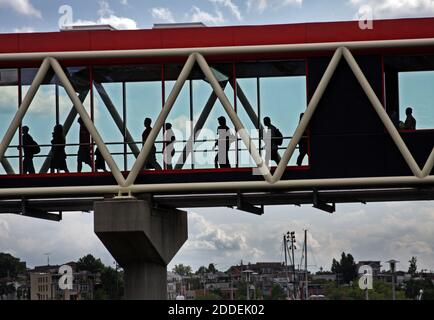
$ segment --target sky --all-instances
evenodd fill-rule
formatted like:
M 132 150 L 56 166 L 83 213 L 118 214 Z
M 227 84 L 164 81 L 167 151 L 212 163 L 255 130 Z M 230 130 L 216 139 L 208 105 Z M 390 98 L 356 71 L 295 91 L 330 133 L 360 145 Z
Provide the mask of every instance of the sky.
M 309 267 L 315 271 L 322 267 L 326 270 L 330 269 L 332 258 L 338 258 L 343 251 L 352 253 L 356 260 L 382 260 L 385 267 L 387 259 L 400 260 L 399 269 L 407 269 L 411 256 L 418 256 L 419 268 L 434 270 L 434 208 L 431 202 L 414 202 L 410 203 L 395 203 L 338 205 L 337 213 L 330 215 L 307 206 L 301 208 L 288 206 L 268 207 L 264 216 L 260 217 L 228 209 L 203 209 L 189 210 L 189 239 L 169 266 L 180 263 L 191 265 L 194 269 L 212 262 L 222 271 L 234 264 L 261 261 L 282 261 L 281 238 L 288 231 L 296 231 L 300 248 L 304 229 L 309 229 Z M 58 31 L 59 21 L 77 24 L 109 23 L 120 29 L 150 28 L 155 23 L 163 23 L 201 21 L 208 25 L 243 25 L 348 20 L 355 19 L 360 9 L 367 5 L 373 8 L 374 18 L 425 17 L 434 15 L 434 1 L 422 0 L 236 0 L 137 1 L 133 0 L 81 1 L 0 0 L 0 33 L 21 32 Z M 80 258 L 90 252 L 112 266 L 114 260 L 93 233 L 93 217 L 91 213 L 65 213 L 61 224 L 8 215 L 0 215 L 0 252 L 8 252 L 17 256 L 32 266 L 46 263 L 46 253 L 50 253 L 50 262 L 59 264 Z M 420 84 L 424 84 L 429 93 L 429 82 L 434 80 L 433 74 L 419 75 L 406 74 L 400 79 L 403 87 L 414 95 L 400 98 L 407 104 L 415 101 L 414 96 L 421 97 L 417 90 L 423 90 Z M 7 95 L 3 93 L 0 97 L 0 121 L 4 121 L 9 115 L 1 112 L 2 101 Z M 48 87 L 39 93 L 41 102 L 46 100 L 47 91 L 53 89 Z M 65 109 L 71 107 L 68 100 L 60 100 Z M 112 86 L 109 90 L 112 94 L 118 89 Z M 424 106 L 428 103 L 419 99 L 418 103 Z M 134 92 L 140 89 L 130 87 L 129 91 Z

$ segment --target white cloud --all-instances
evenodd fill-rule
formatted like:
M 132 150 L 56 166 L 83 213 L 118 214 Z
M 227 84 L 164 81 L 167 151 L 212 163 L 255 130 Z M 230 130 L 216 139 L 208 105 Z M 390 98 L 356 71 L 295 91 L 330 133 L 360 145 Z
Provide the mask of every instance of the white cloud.
M 224 16 L 223 15 L 221 11 L 216 10 L 215 14 L 214 15 L 211 13 L 204 11 L 199 8 L 195 6 L 193 6 L 189 18 L 191 22 L 200 22 L 212 24 L 217 24 L 225 22 Z
M 248 11 L 256 11 L 260 13 L 263 13 L 266 9 L 271 8 L 280 8 L 286 6 L 293 5 L 300 6 L 303 4 L 303 0 L 247 0 L 247 7 Z
M 50 262 L 53 264 L 61 264 L 69 261 L 76 260 L 89 253 L 101 258 L 105 264 L 112 264 L 114 260 L 93 232 L 93 215 L 76 213 L 70 214 L 64 213 L 63 217 L 63 221 L 59 223 L 33 219 L 25 217 L 12 215 L 0 215 L 0 235 L 0 252 L 8 252 L 27 262 L 29 266 L 41 265 L 46 264 L 46 258 L 45 253 L 51 252 Z M 4 234 L 4 230 L 9 231 Z
M 217 5 L 223 6 L 229 9 L 233 15 L 237 18 L 237 20 L 241 21 L 243 18 L 240 11 L 239 7 L 232 1 L 234 0 L 208 0 Z
M 365 6 L 369 6 L 373 9 L 374 17 L 377 18 L 388 18 L 405 17 L 428 16 L 432 16 L 434 13 L 434 0 L 350 0 L 349 3 L 354 6 L 358 8 Z
M 31 27 L 23 27 L 19 28 L 16 28 L 12 31 L 15 33 L 30 33 L 35 32 L 35 29 Z
M 130 30 L 139 29 L 136 21 L 132 19 L 125 17 L 118 17 L 115 13 L 110 7 L 109 3 L 105 1 L 99 1 L 100 8 L 97 12 L 99 17 L 96 21 L 88 20 L 79 20 L 75 21 L 72 25 L 76 26 L 85 25 L 94 25 L 109 24 L 117 29 L 124 30 Z
M 0 8 L 8 8 L 12 9 L 17 12 L 24 15 L 31 16 L 39 18 L 43 18 L 41 12 L 34 7 L 30 2 L 29 0 L 0 0 Z
M 193 247 L 199 249 L 224 250 L 242 250 L 247 248 L 246 238 L 244 234 L 237 232 L 230 234 L 218 226 L 214 225 L 208 221 L 203 216 L 193 213 L 189 215 L 190 222 L 194 231 L 198 233 L 191 238 L 190 245 Z
M 128 6 L 129 5 L 128 0 L 122 0 L 120 1 L 122 5 Z
M 109 3 L 106 1 L 99 1 L 99 5 L 100 7 L 98 11 L 97 12 L 100 17 L 107 17 L 113 15 L 114 13 L 111 9 Z
M 170 9 L 162 7 L 156 7 L 151 9 L 151 14 L 153 18 L 158 20 L 161 21 L 169 23 L 173 23 L 176 21 L 175 20 L 171 11 L 170 10 Z

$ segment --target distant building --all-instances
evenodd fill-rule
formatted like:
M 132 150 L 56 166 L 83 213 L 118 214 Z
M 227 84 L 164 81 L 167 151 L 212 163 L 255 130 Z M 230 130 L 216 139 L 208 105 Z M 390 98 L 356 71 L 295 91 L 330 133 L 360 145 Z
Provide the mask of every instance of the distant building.
M 359 261 L 357 265 L 357 269 L 358 271 L 361 266 L 367 265 L 371 267 L 373 272 L 373 276 L 376 277 L 381 273 L 381 269 L 382 265 L 381 266 L 381 261 Z
M 30 277 L 30 300 L 94 300 L 95 287 L 99 280 L 99 275 L 91 273 L 87 271 L 76 272 L 76 263 L 70 262 L 72 263 L 67 263 L 73 270 L 73 286 L 72 290 L 62 290 L 59 286 L 59 281 L 62 275 L 58 273 L 60 266 L 39 266 L 29 271 Z

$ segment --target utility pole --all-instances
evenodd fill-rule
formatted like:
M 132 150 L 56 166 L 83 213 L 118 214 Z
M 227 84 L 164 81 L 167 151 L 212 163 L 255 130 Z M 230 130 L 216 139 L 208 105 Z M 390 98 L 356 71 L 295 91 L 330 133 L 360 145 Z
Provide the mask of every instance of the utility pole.
M 290 247 L 292 255 L 292 268 L 293 280 L 294 296 L 296 300 L 297 298 L 296 284 L 295 265 L 295 254 L 294 252 L 296 248 L 295 244 L 296 242 L 295 236 L 295 232 L 288 232 L 289 240 L 291 241 L 291 245 Z
M 305 237 L 304 241 L 305 245 L 304 249 L 305 251 L 305 300 L 308 300 L 309 296 L 308 283 L 308 272 L 307 255 L 307 230 L 305 230 Z
M 285 267 L 287 282 L 287 286 L 288 300 L 290 297 L 289 282 L 288 265 L 288 255 L 287 238 L 285 234 L 283 236 L 283 247 L 285 258 Z
M 392 299 L 395 300 L 396 300 L 396 287 L 395 278 L 396 264 L 400 261 L 395 260 L 391 259 L 393 260 L 387 261 L 389 263 L 390 267 L 391 274 L 392 278 Z

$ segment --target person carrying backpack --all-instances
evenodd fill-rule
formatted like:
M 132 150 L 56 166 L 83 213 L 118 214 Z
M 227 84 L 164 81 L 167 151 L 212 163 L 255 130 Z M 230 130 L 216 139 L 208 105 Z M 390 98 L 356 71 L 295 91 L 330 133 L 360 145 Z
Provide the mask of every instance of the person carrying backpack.
M 273 160 L 277 165 L 280 161 L 279 148 L 283 143 L 283 136 L 279 129 L 272 125 L 270 117 L 264 117 L 264 124 L 268 129 L 264 136 L 265 146 L 267 153 L 266 158 L 268 164 L 270 160 Z
M 34 155 L 39 154 L 41 150 L 40 149 L 39 145 L 37 144 L 29 133 L 29 127 L 25 126 L 22 129 L 22 147 L 24 155 L 23 164 L 23 174 L 35 174 L 35 170 L 33 162 Z

